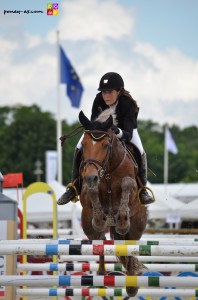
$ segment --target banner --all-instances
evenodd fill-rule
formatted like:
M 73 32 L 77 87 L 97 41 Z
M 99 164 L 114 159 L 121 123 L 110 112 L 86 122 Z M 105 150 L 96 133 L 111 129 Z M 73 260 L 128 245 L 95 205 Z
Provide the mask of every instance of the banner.
M 71 101 L 73 107 L 74 107 L 78 108 L 80 105 L 80 103 L 83 91 L 83 87 L 79 77 L 76 72 L 70 61 L 61 47 L 60 48 L 60 77 L 61 83 L 65 83 L 67 86 L 66 88 L 67 94 Z
M 177 154 L 178 152 L 178 150 L 175 142 L 169 129 L 167 127 L 166 134 L 166 146 L 168 151 L 174 154 Z
M 18 185 L 22 185 L 23 187 L 23 173 L 8 173 L 10 174 L 3 175 L 3 188 L 14 187 L 18 187 Z
M 47 184 L 55 180 L 57 180 L 57 151 L 49 150 L 50 151 L 46 151 L 46 182 Z

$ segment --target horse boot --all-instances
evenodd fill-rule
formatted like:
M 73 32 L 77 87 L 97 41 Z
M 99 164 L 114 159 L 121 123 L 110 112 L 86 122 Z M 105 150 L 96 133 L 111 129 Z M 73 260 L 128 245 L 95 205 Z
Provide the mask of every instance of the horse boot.
M 78 201 L 78 196 L 80 192 L 79 173 L 79 169 L 77 166 L 78 155 L 81 151 L 80 150 L 76 148 L 74 153 L 72 169 L 72 178 L 71 183 L 69 183 L 66 187 L 66 192 L 58 199 L 57 204 L 60 205 L 64 205 L 70 202 L 71 201 L 75 203 Z
M 138 171 L 138 175 L 141 181 L 141 183 L 139 197 L 141 204 L 146 205 L 150 204 L 154 202 L 155 202 L 155 200 L 147 191 L 146 184 L 147 186 L 147 164 L 146 153 L 144 152 L 141 158 L 142 158 L 142 163 L 139 173 Z

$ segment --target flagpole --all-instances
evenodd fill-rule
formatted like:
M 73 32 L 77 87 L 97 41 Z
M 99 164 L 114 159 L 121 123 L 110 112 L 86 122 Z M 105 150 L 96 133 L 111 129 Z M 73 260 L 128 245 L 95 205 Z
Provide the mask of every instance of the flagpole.
M 165 193 L 167 189 L 168 179 L 168 154 L 167 139 L 167 134 L 168 126 L 169 125 L 165 124 L 164 133 L 164 181 Z
M 62 133 L 62 125 L 61 118 L 60 99 L 60 54 L 59 35 L 59 31 L 57 31 L 57 171 L 58 171 L 57 175 L 57 179 L 60 184 L 62 184 L 62 151 L 61 144 L 59 138 L 61 137 Z

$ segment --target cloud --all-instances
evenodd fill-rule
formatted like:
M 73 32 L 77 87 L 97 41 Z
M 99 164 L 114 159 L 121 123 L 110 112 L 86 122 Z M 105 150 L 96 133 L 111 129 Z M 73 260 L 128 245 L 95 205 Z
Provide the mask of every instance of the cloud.
M 61 43 L 82 81 L 84 88 L 84 92 L 80 108 L 84 111 L 86 115 L 90 116 L 92 103 L 97 91 L 99 81 L 102 75 L 109 71 L 115 71 L 120 73 L 124 79 L 126 87 L 137 101 L 140 107 L 139 119 L 152 120 L 161 124 L 167 122 L 177 124 L 182 127 L 193 125 L 198 125 L 198 109 L 196 103 L 198 99 L 198 87 L 197 83 L 198 73 L 198 61 L 183 54 L 179 49 L 173 48 L 159 50 L 155 44 L 140 42 L 134 35 L 136 21 L 133 7 L 126 7 L 113 0 L 98 1 L 94 0 L 83 0 L 83 7 L 81 0 L 64 1 L 60 7 L 59 26 Z M 46 38 L 39 35 L 24 32 L 24 23 L 14 20 L 14 26 L 3 26 L 4 33 L 0 35 L 0 55 L 1 59 L 0 72 L 1 79 L 0 84 L 1 105 L 12 105 L 19 103 L 29 105 L 36 103 L 43 109 L 56 113 L 57 89 L 57 66 L 56 37 L 54 29 L 49 32 Z M 65 86 L 61 85 L 61 104 L 62 116 L 70 123 L 77 120 L 79 110 L 72 108 L 68 98 L 65 93 Z
M 111 0 L 106 1 L 96 0 L 74 0 L 69 2 L 67 1 L 62 3 L 61 9 L 64 16 L 65 17 L 60 19 L 59 27 L 61 30 L 61 38 L 64 40 L 76 41 L 85 40 L 94 40 L 100 42 L 107 38 L 119 40 L 120 38 L 128 36 L 132 33 L 134 26 L 134 19 L 127 11 L 127 10 L 120 5 L 115 1 Z
M 28 35 L 27 36 L 27 48 L 34 48 L 39 46 L 42 42 L 41 37 L 40 37 L 37 35 L 32 36 Z
M 175 49 L 169 49 L 166 51 L 161 51 L 152 45 L 137 42 L 139 43 L 131 45 L 131 49 L 127 56 L 122 58 L 122 53 L 112 47 L 111 44 L 106 43 L 103 49 L 103 44 L 98 45 L 98 52 L 93 52 L 89 53 L 89 57 L 84 59 L 83 68 L 79 69 L 81 74 L 81 78 L 85 87 L 85 90 L 82 101 L 82 108 L 89 117 L 92 103 L 95 96 L 100 78 L 104 73 L 112 70 L 117 71 L 123 76 L 126 89 L 130 90 L 132 95 L 137 101 L 140 108 L 139 118 L 146 120 L 150 119 L 157 122 L 162 125 L 165 123 L 176 124 L 183 128 L 187 126 L 198 125 L 198 121 L 197 117 L 198 113 L 197 103 L 198 97 L 198 87 L 196 83 L 196 79 L 198 75 L 197 61 L 190 58 Z M 73 111 L 72 114 L 68 114 L 67 119 L 71 121 L 72 115 L 77 119 L 77 112 Z M 148 48 L 150 48 L 151 52 L 149 55 Z M 107 47 L 108 51 L 104 51 Z
M 11 58 L 14 52 L 14 51 L 17 47 L 17 43 L 5 38 L 5 37 L 0 36 L 0 43 L 2 46 L 0 48 L 0 57 L 4 58 L 4 60 L 5 58 L 7 63 Z M 1 60 L 1 63 L 4 63 L 6 61 L 3 60 Z
M 55 72 L 52 71 L 56 69 L 56 59 L 54 55 L 42 51 L 42 47 L 38 48 L 40 44 L 39 40 L 33 36 L 24 35 L 23 43 L 20 41 L 9 39 L 9 33 L 6 38 L 1 36 L 0 39 L 1 46 L 0 51 L 1 63 L 0 68 L 0 75 L 1 79 L 0 84 L 0 93 L 1 105 L 12 105 L 19 104 L 30 105 L 33 103 L 42 104 L 45 100 L 46 91 L 49 90 L 50 85 L 56 80 Z M 31 49 L 34 45 L 38 50 Z
M 198 61 L 192 59 L 181 53 L 178 49 L 172 48 L 164 52 L 158 50 L 153 46 L 149 44 L 137 43 L 134 49 L 137 54 L 141 57 L 141 65 L 139 69 L 143 75 L 144 81 L 146 85 L 147 89 L 145 89 L 145 97 L 146 95 L 146 91 L 150 90 L 155 98 L 160 98 L 170 102 L 174 99 L 181 99 L 185 102 L 196 99 L 198 96 L 198 87 L 197 83 L 198 67 Z

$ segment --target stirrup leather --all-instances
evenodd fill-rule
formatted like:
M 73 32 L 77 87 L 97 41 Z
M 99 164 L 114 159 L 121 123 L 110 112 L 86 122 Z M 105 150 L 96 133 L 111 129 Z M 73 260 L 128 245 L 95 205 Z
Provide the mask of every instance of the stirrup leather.
M 75 185 L 71 182 L 72 183 L 69 183 L 66 187 L 67 190 L 69 187 L 72 187 L 74 190 L 76 194 L 71 200 L 71 202 L 75 203 L 79 200 L 78 197 L 78 191 Z

